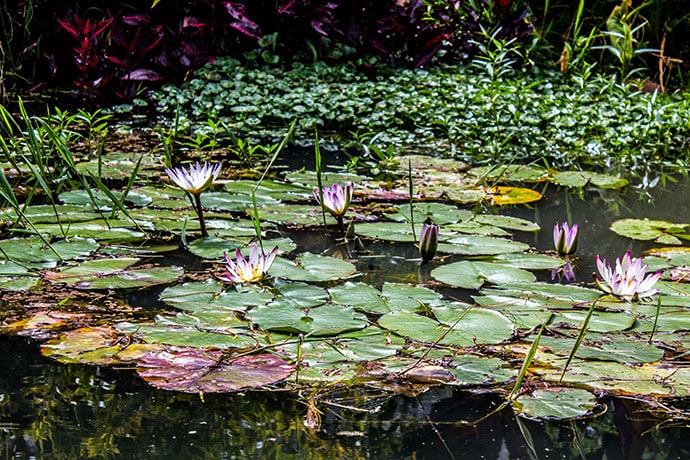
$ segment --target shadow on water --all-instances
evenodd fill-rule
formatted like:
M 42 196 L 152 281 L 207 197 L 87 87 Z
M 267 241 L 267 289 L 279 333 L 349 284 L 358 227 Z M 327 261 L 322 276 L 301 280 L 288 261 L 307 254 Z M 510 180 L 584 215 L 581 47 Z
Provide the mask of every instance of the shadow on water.
M 644 402 L 622 398 L 605 400 L 603 415 L 580 422 L 537 422 L 515 417 L 509 407 L 484 418 L 499 406 L 503 398 L 494 394 L 468 391 L 451 387 L 436 387 L 413 398 L 378 389 L 325 387 L 301 398 L 276 388 L 269 391 L 199 395 L 159 391 L 142 382 L 132 370 L 59 364 L 40 355 L 37 344 L 23 338 L 0 337 L 0 419 L 1 447 L 4 458 L 175 458 L 380 459 L 525 459 L 529 458 L 646 459 L 690 459 L 690 428 L 685 421 L 676 426 L 653 418 Z M 690 221 L 690 208 L 682 204 L 690 195 L 690 185 L 686 180 L 666 190 L 653 190 L 653 201 L 642 199 L 632 190 L 623 195 L 612 191 L 588 191 L 582 196 L 552 187 L 537 205 L 501 209 L 501 213 L 536 221 L 542 228 L 537 234 L 519 234 L 515 237 L 542 251 L 552 248 L 552 222 L 567 220 L 581 224 L 578 282 L 590 283 L 596 254 L 612 259 L 629 249 L 637 255 L 654 244 L 621 238 L 608 229 L 612 221 L 627 217 L 663 219 L 681 223 Z M 420 270 L 414 245 L 364 242 L 364 252 L 350 244 L 337 246 L 328 234 L 316 230 L 293 235 L 299 251 L 340 253 L 344 258 L 355 256 L 364 281 L 379 284 L 383 282 L 427 282 L 428 271 Z M 309 401 L 320 411 L 321 428 L 309 428 L 304 423 L 310 413 Z M 158 308 L 156 291 L 147 296 L 130 298 L 134 305 Z M 451 295 L 469 301 L 469 292 L 447 291 Z

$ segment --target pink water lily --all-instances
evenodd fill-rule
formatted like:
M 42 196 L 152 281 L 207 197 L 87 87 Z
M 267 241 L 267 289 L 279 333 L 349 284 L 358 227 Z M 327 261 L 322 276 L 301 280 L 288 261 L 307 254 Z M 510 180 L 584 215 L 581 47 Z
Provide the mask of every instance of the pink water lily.
M 278 251 L 277 246 L 267 254 L 260 250 L 258 245 L 255 241 L 251 247 L 249 257 L 245 258 L 242 254 L 240 249 L 237 249 L 235 261 L 225 253 L 226 269 L 228 272 L 218 276 L 220 279 L 235 283 L 242 283 L 247 282 L 251 283 L 259 281 L 264 278 L 273 263 Z
M 169 168 L 165 168 L 165 171 L 170 178 L 177 186 L 191 195 L 192 202 L 198 217 L 202 237 L 208 236 L 204 219 L 200 196 L 203 191 L 207 189 L 218 176 L 222 168 L 222 163 L 211 164 L 206 162 L 201 164 L 197 161 L 195 165 L 190 165 L 187 170 L 183 167 Z
M 561 225 L 555 223 L 553 231 L 553 237 L 554 245 L 559 255 L 563 256 L 575 253 L 577 246 L 578 230 L 579 226 L 575 223 L 571 228 L 567 222 L 565 222 Z
M 340 229 L 344 231 L 343 217 L 349 206 L 353 195 L 353 183 L 348 183 L 345 185 L 339 182 L 328 186 L 324 186 L 320 191 L 319 188 L 314 189 L 312 193 L 314 197 L 323 207 L 327 211 L 337 219 Z M 323 198 L 323 202 L 321 202 L 321 194 Z
M 658 271 L 654 273 L 646 274 L 648 265 L 642 265 L 642 258 L 635 258 L 631 256 L 631 252 L 627 251 L 621 260 L 617 257 L 615 267 L 613 270 L 608 262 L 597 255 L 596 259 L 597 267 L 602 279 L 600 279 L 595 273 L 594 278 L 599 288 L 608 293 L 622 298 L 627 301 L 631 301 L 641 297 L 648 297 L 657 293 L 658 289 L 653 287 L 662 275 L 662 271 Z
M 437 251 L 439 234 L 439 226 L 429 219 L 423 223 L 422 227 L 419 245 L 419 250 L 422 261 L 424 263 L 431 261 L 434 257 Z

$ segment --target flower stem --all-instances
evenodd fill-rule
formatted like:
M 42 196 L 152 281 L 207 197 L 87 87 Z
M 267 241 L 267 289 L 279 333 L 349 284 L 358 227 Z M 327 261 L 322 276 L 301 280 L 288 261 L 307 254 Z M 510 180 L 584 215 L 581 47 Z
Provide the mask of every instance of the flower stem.
M 205 221 L 203 214 L 203 209 L 201 203 L 200 194 L 194 194 L 195 204 L 195 209 L 198 216 L 201 234 L 202 237 L 207 237 L 208 235 L 206 228 Z
M 341 233 L 343 233 L 345 232 L 344 221 L 344 217 L 341 215 L 336 217 L 339 229 L 340 229 Z

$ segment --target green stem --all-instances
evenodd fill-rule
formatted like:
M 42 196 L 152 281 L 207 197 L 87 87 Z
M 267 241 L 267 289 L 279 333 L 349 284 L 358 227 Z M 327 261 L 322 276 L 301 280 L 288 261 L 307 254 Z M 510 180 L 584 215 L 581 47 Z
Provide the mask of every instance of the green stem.
M 194 195 L 195 203 L 195 209 L 197 213 L 199 221 L 201 236 L 205 238 L 208 234 L 206 229 L 205 220 L 203 214 L 203 210 L 199 193 Z

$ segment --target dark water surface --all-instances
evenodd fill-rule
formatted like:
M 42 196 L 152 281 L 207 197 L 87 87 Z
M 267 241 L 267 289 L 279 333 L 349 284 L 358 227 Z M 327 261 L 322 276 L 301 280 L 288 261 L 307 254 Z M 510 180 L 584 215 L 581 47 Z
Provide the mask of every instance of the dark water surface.
M 686 400 L 669 403 L 685 413 L 684 422 L 652 417 L 645 402 L 624 398 L 603 400 L 601 415 L 579 422 L 537 422 L 514 417 L 510 407 L 482 419 L 500 405 L 502 398 L 492 394 L 476 394 L 448 387 L 436 388 L 415 397 L 399 396 L 377 389 L 322 389 L 316 394 L 296 395 L 278 390 L 227 394 L 190 395 L 156 390 L 141 381 L 133 370 L 59 364 L 40 355 L 37 343 L 25 338 L 0 337 L 0 446 L 3 458 L 75 459 L 80 458 L 185 459 L 369 459 L 580 459 L 690 459 L 690 427 L 686 419 L 690 404 Z M 665 219 L 680 223 L 690 222 L 690 183 L 683 181 L 664 190 L 653 189 L 653 202 L 631 188 L 623 194 L 615 191 L 588 191 L 582 196 L 549 185 L 543 200 L 533 205 L 502 209 L 503 213 L 535 221 L 543 227 L 538 234 L 519 234 L 515 237 L 541 250 L 552 248 L 552 223 L 566 219 L 581 226 L 577 277 L 579 282 L 590 283 L 596 253 L 611 260 L 629 250 L 638 255 L 655 244 L 621 238 L 608 229 L 612 221 L 627 217 Z M 373 254 L 359 257 L 358 265 L 370 282 L 424 280 L 425 273 L 420 273 L 413 245 L 370 243 L 366 246 Z M 301 250 L 334 250 L 332 242 L 321 233 L 305 233 L 295 237 Z M 308 401 L 314 401 L 321 412 L 320 429 L 305 427 Z M 544 272 L 539 277 L 550 279 Z

